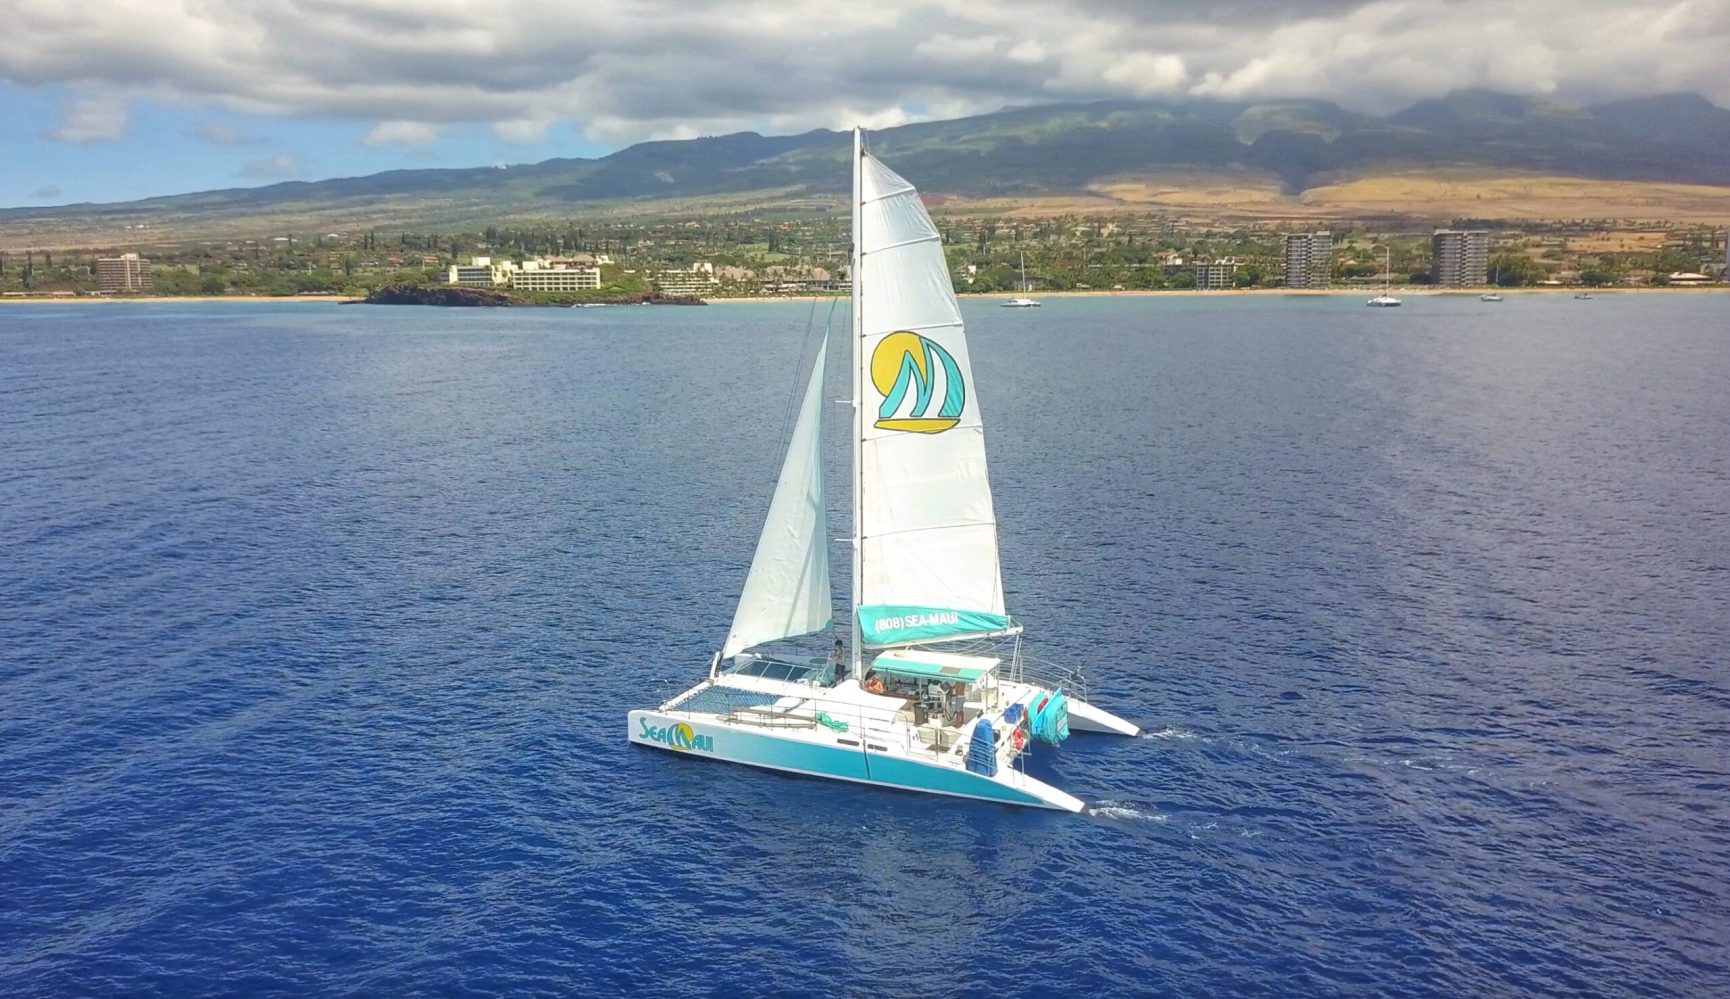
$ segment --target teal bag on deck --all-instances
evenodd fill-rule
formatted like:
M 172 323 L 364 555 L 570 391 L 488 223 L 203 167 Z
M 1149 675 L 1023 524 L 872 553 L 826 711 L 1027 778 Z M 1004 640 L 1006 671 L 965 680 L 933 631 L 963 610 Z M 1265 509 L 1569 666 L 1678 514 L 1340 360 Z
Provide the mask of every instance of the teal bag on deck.
M 1059 688 L 1048 697 L 1034 704 L 1031 716 L 1031 728 L 1033 737 L 1046 745 L 1056 746 L 1069 737 L 1067 699 Z

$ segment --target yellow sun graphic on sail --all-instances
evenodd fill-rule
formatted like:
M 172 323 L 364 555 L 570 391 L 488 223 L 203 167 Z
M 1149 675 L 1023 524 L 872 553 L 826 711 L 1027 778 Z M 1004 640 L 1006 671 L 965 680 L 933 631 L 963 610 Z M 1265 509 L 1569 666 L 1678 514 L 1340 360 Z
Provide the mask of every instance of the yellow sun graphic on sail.
M 886 335 L 874 349 L 870 363 L 871 382 L 883 398 L 874 427 L 879 429 L 928 434 L 940 433 L 958 425 L 965 407 L 966 387 L 959 366 L 950 352 L 933 340 L 909 331 L 898 331 Z

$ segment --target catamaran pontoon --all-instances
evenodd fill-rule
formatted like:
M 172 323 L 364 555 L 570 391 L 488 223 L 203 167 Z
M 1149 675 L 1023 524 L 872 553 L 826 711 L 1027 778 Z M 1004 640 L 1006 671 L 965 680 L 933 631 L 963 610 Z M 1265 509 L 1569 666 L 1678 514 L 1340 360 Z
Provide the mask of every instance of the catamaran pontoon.
M 980 411 L 962 321 L 936 230 L 913 187 L 864 150 L 862 131 L 854 131 L 852 339 L 852 639 L 847 656 L 810 659 L 764 654 L 761 645 L 827 630 L 832 623 L 822 446 L 826 348 L 819 347 L 763 530 L 726 643 L 711 661 L 708 678 L 654 709 L 629 712 L 629 739 L 637 744 L 796 773 L 1004 803 L 1078 811 L 1082 801 L 1027 774 L 1020 764 L 1033 741 L 1056 746 L 1074 729 L 1136 736 L 1138 727 L 1090 704 L 1080 674 L 1038 668 L 1023 655 L 1020 628 L 1006 613 Z

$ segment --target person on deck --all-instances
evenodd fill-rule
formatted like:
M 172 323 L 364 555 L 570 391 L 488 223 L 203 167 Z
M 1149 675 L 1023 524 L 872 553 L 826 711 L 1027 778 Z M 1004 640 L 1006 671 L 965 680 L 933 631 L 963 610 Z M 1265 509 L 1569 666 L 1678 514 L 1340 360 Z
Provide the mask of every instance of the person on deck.
M 834 683 L 838 684 L 845 680 L 847 670 L 845 652 L 843 641 L 837 636 L 829 659 L 829 663 L 834 679 Z

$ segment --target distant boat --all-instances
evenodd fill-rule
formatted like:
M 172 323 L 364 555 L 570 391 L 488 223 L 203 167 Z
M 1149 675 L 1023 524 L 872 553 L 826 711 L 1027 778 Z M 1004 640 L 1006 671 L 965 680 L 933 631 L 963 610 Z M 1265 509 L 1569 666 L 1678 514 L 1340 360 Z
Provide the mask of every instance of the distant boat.
M 1390 283 L 1391 279 L 1391 249 L 1384 247 L 1384 288 L 1382 294 L 1368 300 L 1366 304 L 1372 307 L 1380 307 L 1384 308 L 1397 307 L 1403 305 L 1400 299 L 1391 295 Z
M 1575 294 L 1572 298 L 1579 300 L 1589 300 L 1594 298 L 1594 296 L 1588 292 L 1583 291 Z
M 1496 291 L 1491 292 L 1480 295 L 1480 301 L 1485 302 L 1503 302 L 1503 295 Z M 1495 272 L 1492 282 L 1492 286 L 1499 287 L 1499 266 Z
M 1040 302 L 1025 296 L 1028 290 L 1025 272 L 1025 256 L 1024 251 L 1021 255 L 1021 290 L 1023 294 L 1021 297 L 1015 297 L 1003 303 L 1001 307 L 1010 308 L 1033 308 L 1042 306 Z

